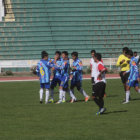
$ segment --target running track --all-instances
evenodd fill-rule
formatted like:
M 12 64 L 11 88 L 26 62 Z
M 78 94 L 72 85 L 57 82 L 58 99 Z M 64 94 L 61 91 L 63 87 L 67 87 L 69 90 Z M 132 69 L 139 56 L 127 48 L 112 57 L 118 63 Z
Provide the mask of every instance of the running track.
M 37 81 L 40 79 L 37 77 L 0 77 L 0 82 L 11 82 L 24 81 Z M 120 79 L 119 74 L 106 74 L 106 79 L 119 79 L 119 77 Z M 83 75 L 83 79 L 90 79 L 91 78 L 90 75 Z

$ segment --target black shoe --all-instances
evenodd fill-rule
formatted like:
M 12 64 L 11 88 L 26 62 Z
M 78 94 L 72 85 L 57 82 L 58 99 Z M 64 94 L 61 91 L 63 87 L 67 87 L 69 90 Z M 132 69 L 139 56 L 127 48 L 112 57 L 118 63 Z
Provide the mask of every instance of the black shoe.
M 44 101 L 40 101 L 40 104 L 44 103 L 42 102 Z

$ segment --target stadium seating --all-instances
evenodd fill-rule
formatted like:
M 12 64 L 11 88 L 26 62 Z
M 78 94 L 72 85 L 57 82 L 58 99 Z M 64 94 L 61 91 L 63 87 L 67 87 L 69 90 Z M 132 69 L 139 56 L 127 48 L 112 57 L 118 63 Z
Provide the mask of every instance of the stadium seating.
M 71 53 L 73 51 L 78 51 L 81 58 L 88 58 L 91 56 L 89 54 L 91 49 L 94 49 L 99 52 L 103 54 L 103 57 L 108 58 L 114 58 L 118 56 L 121 52 L 122 47 L 126 46 L 140 53 L 140 7 L 140 0 L 134 0 L 132 1 L 128 0 L 65 0 L 7 0 L 7 7 L 13 9 L 8 11 L 8 15 L 3 20 L 0 24 L 0 60 L 25 60 L 40 59 L 40 52 L 45 49 L 50 55 L 51 58 L 56 50 L 67 50 Z

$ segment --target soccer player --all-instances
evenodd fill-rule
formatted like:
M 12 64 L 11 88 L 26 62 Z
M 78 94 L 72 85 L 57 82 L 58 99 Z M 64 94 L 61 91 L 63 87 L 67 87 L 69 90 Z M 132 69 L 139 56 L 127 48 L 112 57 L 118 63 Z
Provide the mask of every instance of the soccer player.
M 51 87 L 51 99 L 49 101 L 50 103 L 54 103 L 54 87 L 58 86 L 57 85 L 58 83 L 60 87 L 61 79 L 61 70 L 59 69 L 54 69 L 53 75 L 54 73 L 53 78 L 53 80 L 52 78 L 50 89 Z M 61 52 L 60 51 L 56 51 L 55 53 L 55 57 L 54 62 L 53 60 L 54 65 L 61 66 L 62 64 Z
M 94 77 L 95 77 L 97 72 L 96 65 L 97 65 L 95 61 L 94 60 L 94 56 L 96 52 L 95 50 L 91 50 L 91 54 L 92 58 L 90 60 L 91 76 L 92 87 L 92 91 L 94 94 L 94 88 L 95 82 Z
M 62 62 L 61 66 L 57 66 L 56 64 L 55 69 L 60 70 L 61 70 L 61 82 L 59 88 L 59 100 L 56 104 L 64 103 L 66 99 L 65 98 L 66 91 L 68 90 L 68 86 L 69 76 L 69 71 L 70 65 L 68 56 L 68 52 L 67 51 L 63 51 L 62 54 Z
M 50 74 L 51 74 L 50 70 L 53 66 L 51 59 L 48 58 L 48 53 L 46 51 L 42 51 L 42 59 L 38 62 L 36 72 L 37 70 L 37 74 L 40 78 L 40 92 L 39 90 L 40 96 L 40 102 L 42 105 L 43 101 L 43 95 L 44 89 L 46 90 L 45 93 L 46 93 L 45 104 L 49 103 L 48 102 L 49 96 L 50 80 Z
M 130 68 L 129 64 L 130 60 L 126 55 L 126 53 L 129 49 L 126 47 L 124 47 L 123 50 L 123 54 L 120 55 L 117 61 L 116 67 L 117 66 L 119 66 L 121 69 L 120 75 L 124 88 L 125 92 L 126 90 L 126 83 L 128 79 L 129 73 L 126 73 L 127 70 L 128 72 Z
M 105 112 L 106 108 L 104 108 L 104 99 L 103 99 L 105 91 L 106 85 L 105 73 L 107 70 L 104 66 L 102 62 L 101 61 L 101 54 L 97 53 L 96 53 L 94 57 L 94 61 L 95 61 L 97 65 L 96 66 L 97 71 L 95 77 L 94 76 L 95 84 L 94 89 L 93 98 L 95 102 L 99 107 L 99 111 L 95 114 L 98 115 L 103 114 Z
M 137 60 L 137 65 L 139 65 L 140 61 L 140 56 L 137 55 L 137 52 L 134 52 L 134 56 L 138 61 Z
M 70 89 L 71 102 L 72 104 L 75 100 L 76 102 L 76 97 L 74 95 L 74 88 L 77 87 L 77 90 L 85 97 L 85 101 L 86 103 L 89 99 L 90 98 L 83 89 L 82 86 L 82 62 L 78 57 L 78 52 L 72 52 L 71 54 L 73 61 L 72 68 L 71 66 L 72 72 L 72 77 Z
M 125 102 L 122 103 L 125 104 L 129 102 L 130 91 L 131 87 L 134 87 L 137 92 L 140 93 L 139 85 L 138 81 L 139 83 L 140 76 L 139 78 L 139 73 L 137 64 L 138 60 L 133 56 L 133 54 L 132 50 L 129 50 L 127 53 L 128 58 L 131 59 L 130 62 L 130 70 L 125 73 L 131 72 L 130 73 L 130 74 L 128 78 L 128 80 L 126 84 L 126 98 Z

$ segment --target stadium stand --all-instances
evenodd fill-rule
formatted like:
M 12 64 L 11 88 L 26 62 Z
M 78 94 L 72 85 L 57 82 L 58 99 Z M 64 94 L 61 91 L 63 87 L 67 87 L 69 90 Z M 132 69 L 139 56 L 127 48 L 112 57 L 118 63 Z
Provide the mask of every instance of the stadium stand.
M 50 55 L 51 58 L 56 50 L 67 50 L 71 53 L 73 51 L 78 51 L 81 58 L 88 58 L 91 56 L 89 54 L 91 49 L 94 49 L 98 52 L 102 53 L 104 58 L 114 58 L 118 56 L 121 52 L 122 47 L 126 46 L 136 51 L 140 52 L 140 7 L 140 0 L 75 0 L 10 0 L 5 0 L 5 7 L 6 15 L 0 23 L 0 60 L 35 60 L 40 59 L 40 52 L 45 49 Z

